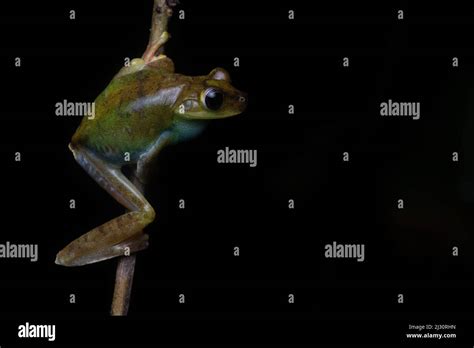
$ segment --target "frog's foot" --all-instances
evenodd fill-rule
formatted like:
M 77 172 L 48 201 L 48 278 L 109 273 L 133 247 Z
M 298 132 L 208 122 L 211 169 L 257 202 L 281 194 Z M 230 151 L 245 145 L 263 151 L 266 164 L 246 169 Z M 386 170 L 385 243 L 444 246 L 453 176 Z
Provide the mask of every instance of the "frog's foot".
M 145 227 L 154 220 L 155 214 L 154 210 L 139 191 L 123 174 L 118 167 L 111 167 L 86 149 L 69 145 L 77 161 L 101 186 L 121 204 L 131 211 L 107 222 L 97 227 L 73 241 L 57 254 L 56 263 L 65 266 L 79 266 L 97 262 L 119 256 L 123 256 L 127 246 L 131 249 L 137 250 L 146 247 L 146 241 L 143 236 L 142 232 Z
M 120 256 L 129 256 L 133 253 L 147 249 L 149 245 L 149 238 L 148 234 L 143 233 L 131 238 L 114 246 L 111 250 L 109 258 Z
M 157 53 L 162 46 L 169 40 L 170 36 L 168 32 L 164 31 L 156 41 L 152 42 L 151 41 L 147 47 L 147 48 L 142 57 L 146 64 L 152 62 L 157 55 Z
M 141 70 L 146 67 L 146 65 L 145 61 L 141 58 L 135 58 L 131 60 L 129 65 L 127 66 L 122 67 L 120 71 L 116 74 L 114 78 L 120 77 L 126 75 L 134 73 Z

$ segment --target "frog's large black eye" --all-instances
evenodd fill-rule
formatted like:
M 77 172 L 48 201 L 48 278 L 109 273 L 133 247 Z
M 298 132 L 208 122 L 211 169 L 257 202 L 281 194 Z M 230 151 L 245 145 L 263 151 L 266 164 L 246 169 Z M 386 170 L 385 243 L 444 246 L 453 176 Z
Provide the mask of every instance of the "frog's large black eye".
M 206 107 L 210 110 L 217 111 L 222 106 L 224 99 L 223 93 L 219 90 L 214 88 L 210 88 L 205 91 L 204 98 L 204 102 Z

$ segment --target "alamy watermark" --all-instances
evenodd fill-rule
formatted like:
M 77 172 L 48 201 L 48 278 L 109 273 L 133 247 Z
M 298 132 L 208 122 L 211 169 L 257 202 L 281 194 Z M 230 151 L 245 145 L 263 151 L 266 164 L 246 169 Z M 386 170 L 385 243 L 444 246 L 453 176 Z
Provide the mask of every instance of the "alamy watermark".
M 95 102 L 70 102 L 65 99 L 61 102 L 57 102 L 55 105 L 55 112 L 56 116 L 84 116 L 91 120 L 95 118 Z
M 249 164 L 250 167 L 257 167 L 257 150 L 230 149 L 229 147 L 225 147 L 225 149 L 221 149 L 217 151 L 217 163 L 232 163 Z
M 386 102 L 382 102 L 380 105 L 380 116 L 403 116 L 412 117 L 413 120 L 418 120 L 420 117 L 420 102 L 399 102 L 393 101 L 390 99 Z
M 359 262 L 363 262 L 365 259 L 365 244 L 340 244 L 335 241 L 331 244 L 326 244 L 324 249 L 326 250 L 324 254 L 326 258 L 355 258 Z
M 21 258 L 30 259 L 31 262 L 36 262 L 38 259 L 38 244 L 16 244 L 8 241 L 3 244 L 0 244 L 0 258 Z
M 56 335 L 56 325 L 47 324 L 45 325 L 31 324 L 27 321 L 25 324 L 19 325 L 18 330 L 18 338 L 45 338 L 49 341 L 55 341 Z

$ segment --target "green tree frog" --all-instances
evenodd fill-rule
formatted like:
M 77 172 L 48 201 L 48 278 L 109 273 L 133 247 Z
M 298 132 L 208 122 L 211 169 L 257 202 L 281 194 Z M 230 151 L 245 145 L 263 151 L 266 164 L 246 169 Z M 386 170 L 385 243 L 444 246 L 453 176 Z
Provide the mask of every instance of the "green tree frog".
M 122 173 L 122 167 L 126 165 L 136 166 L 137 177 L 144 177 L 150 164 L 164 146 L 192 138 L 198 134 L 205 128 L 206 120 L 224 118 L 242 113 L 248 104 L 246 94 L 233 87 L 228 74 L 224 69 L 216 68 L 207 75 L 191 77 L 175 73 L 173 61 L 162 54 L 147 61 L 141 58 L 133 58 L 130 65 L 121 69 L 95 101 L 96 114 L 94 118 L 84 117 L 69 145 L 76 161 L 95 181 L 129 211 L 95 228 L 73 241 L 57 254 L 56 263 L 65 266 L 80 266 L 124 255 L 124 249 L 134 252 L 144 249 L 148 244 L 148 236 L 141 231 L 156 218 L 154 209 L 135 185 Z

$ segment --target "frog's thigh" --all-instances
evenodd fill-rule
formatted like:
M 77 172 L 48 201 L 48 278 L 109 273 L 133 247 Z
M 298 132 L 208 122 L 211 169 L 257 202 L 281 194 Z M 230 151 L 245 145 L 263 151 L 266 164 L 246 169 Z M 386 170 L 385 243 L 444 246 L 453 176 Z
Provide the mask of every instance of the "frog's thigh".
M 57 255 L 56 263 L 67 266 L 77 266 L 101 261 L 119 255 L 111 251 L 116 245 L 140 234 L 144 227 L 154 220 L 155 212 L 151 206 L 137 189 L 122 173 L 118 167 L 111 167 L 98 158 L 93 154 L 86 150 L 81 148 L 75 148 L 70 150 L 72 150 L 77 161 L 105 190 L 124 206 L 132 211 L 122 215 L 97 227 L 73 241 L 61 251 Z M 120 250 L 116 248 L 113 250 Z

